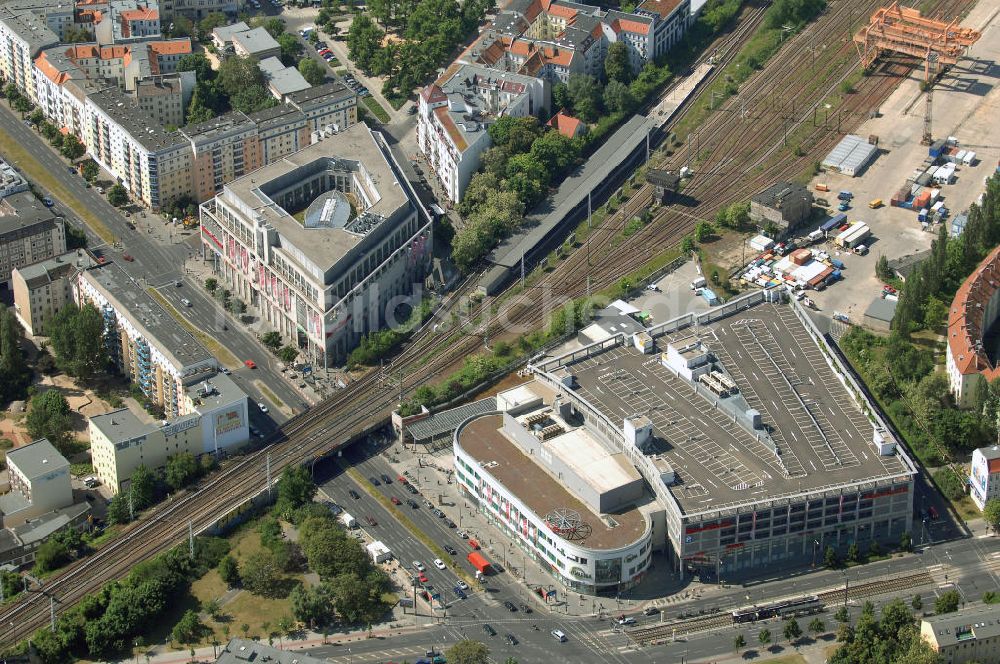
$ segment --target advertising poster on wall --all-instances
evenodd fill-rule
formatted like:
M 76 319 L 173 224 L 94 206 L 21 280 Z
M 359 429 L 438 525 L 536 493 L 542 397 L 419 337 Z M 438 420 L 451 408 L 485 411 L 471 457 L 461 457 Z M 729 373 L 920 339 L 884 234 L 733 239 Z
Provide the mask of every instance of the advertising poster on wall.
M 240 409 L 233 409 L 228 411 L 217 413 L 215 415 L 215 436 L 220 437 L 227 433 L 242 428 L 243 422 Z

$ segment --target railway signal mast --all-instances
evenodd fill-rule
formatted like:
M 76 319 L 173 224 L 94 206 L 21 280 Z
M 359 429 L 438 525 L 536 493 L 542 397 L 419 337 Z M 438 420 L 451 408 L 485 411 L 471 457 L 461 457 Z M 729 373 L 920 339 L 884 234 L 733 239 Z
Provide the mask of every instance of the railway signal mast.
M 923 17 L 918 10 L 900 6 L 898 1 L 879 9 L 871 17 L 869 24 L 863 27 L 853 38 L 863 68 L 868 70 L 885 50 L 917 57 L 924 59 L 924 86 L 927 93 L 922 143 L 931 144 L 932 91 L 934 80 L 940 71 L 939 67 L 954 65 L 963 57 L 970 46 L 980 39 L 981 33 L 973 29 L 961 27 L 956 20 L 948 22 Z

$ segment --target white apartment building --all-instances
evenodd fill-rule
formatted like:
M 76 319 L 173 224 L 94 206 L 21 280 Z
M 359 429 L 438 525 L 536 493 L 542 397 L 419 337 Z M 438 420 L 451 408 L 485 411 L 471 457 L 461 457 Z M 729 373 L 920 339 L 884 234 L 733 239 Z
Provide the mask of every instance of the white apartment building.
M 365 333 L 381 327 L 392 304 L 410 295 L 430 268 L 432 248 L 431 224 L 381 136 L 362 125 L 356 125 L 225 185 L 221 193 L 201 206 L 203 252 L 214 259 L 215 271 L 233 294 L 257 311 L 265 323 L 302 350 L 306 360 L 324 367 L 343 360 Z M 301 213 L 302 221 L 291 215 Z
M 66 252 L 66 242 L 64 222 L 62 218 L 55 215 L 29 192 L 18 192 L 0 200 L 0 283 L 8 282 L 14 270 Z
M 547 83 L 540 78 L 500 72 L 476 65 L 460 64 L 449 68 L 442 77 L 422 91 L 418 103 L 417 139 L 420 150 L 427 158 L 453 203 L 458 203 L 478 166 L 482 154 L 491 144 L 488 132 L 489 125 L 501 116 L 522 117 L 547 114 L 549 93 Z
M 29 444 L 10 450 L 5 454 L 8 468 L 8 491 L 0 496 L 0 512 L 3 518 L 3 527 L 8 528 L 20 525 L 38 516 L 72 505 L 73 499 L 68 462 L 45 437 Z
M 208 453 L 217 457 L 247 443 L 249 438 L 248 396 L 226 375 L 216 374 L 188 386 L 183 396 L 188 414 L 163 422 L 141 422 L 127 407 L 89 419 L 89 429 L 93 464 L 99 478 L 114 494 L 125 488 L 132 474 L 140 464 L 154 470 L 163 468 L 171 456 L 185 452 L 197 457 Z
M 1000 447 L 995 445 L 991 447 L 978 448 L 973 452 L 969 478 L 970 494 L 974 502 L 980 510 L 984 509 L 987 502 L 992 499 L 1000 497 Z
M 75 285 L 76 304 L 92 303 L 101 312 L 105 320 L 105 343 L 110 357 L 120 371 L 136 383 L 151 402 L 162 407 L 168 418 L 192 413 L 191 401 L 185 398 L 185 391 L 189 386 L 215 374 L 219 365 L 215 358 L 138 284 L 115 263 L 107 263 L 79 273 Z

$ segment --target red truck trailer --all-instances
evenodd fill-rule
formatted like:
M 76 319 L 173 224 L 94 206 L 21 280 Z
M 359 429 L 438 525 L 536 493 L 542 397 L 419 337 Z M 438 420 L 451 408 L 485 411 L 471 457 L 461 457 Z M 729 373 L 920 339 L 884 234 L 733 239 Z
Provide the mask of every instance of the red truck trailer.
M 467 559 L 481 574 L 486 575 L 492 571 L 489 561 L 478 551 L 473 551 L 468 554 Z

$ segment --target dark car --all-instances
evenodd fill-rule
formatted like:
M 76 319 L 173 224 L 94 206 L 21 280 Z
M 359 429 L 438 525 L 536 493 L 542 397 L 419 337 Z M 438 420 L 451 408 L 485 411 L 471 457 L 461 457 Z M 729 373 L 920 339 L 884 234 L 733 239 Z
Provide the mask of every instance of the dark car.
M 388 475 L 383 473 L 380 477 L 381 477 L 382 482 L 387 485 L 392 483 L 391 479 Z
M 373 476 L 369 478 L 369 480 L 373 486 L 380 486 L 380 483 L 378 479 Z
M 343 512 L 343 507 L 336 503 L 332 503 L 328 506 L 331 512 L 334 516 L 336 516 Z
M 433 510 L 432 508 L 432 512 L 436 517 L 440 518 L 444 518 L 445 517 L 444 513 L 440 510 L 436 508 L 434 508 Z
M 360 496 L 354 489 L 350 489 L 349 491 L 349 495 L 355 500 L 359 500 Z
M 450 555 L 457 555 L 457 550 L 449 545 L 444 545 L 443 547 L 446 552 Z
M 496 630 L 488 623 L 484 623 L 482 628 L 484 632 L 491 637 L 497 634 Z
M 319 51 L 323 49 L 328 48 L 328 44 L 324 41 L 320 41 L 315 44 L 315 51 Z
M 408 499 L 406 502 L 412 509 L 416 509 L 420 506 L 419 505 L 416 501 L 412 499 Z
M 510 600 L 504 602 L 504 606 L 508 611 L 512 612 L 516 612 L 517 608 Z
M 453 529 L 457 527 L 456 523 L 450 519 L 446 519 L 445 523 L 449 528 Z
M 519 605 L 520 610 L 525 613 L 528 614 L 528 613 L 532 613 L 532 611 L 531 607 L 526 604 L 523 603 Z
M 453 589 L 454 594 L 460 599 L 466 599 L 467 597 L 466 593 L 460 588 L 456 586 Z
M 364 517 L 369 526 L 373 526 L 371 527 L 377 526 L 377 521 L 371 516 L 369 515 Z
M 405 486 L 407 491 L 414 495 L 418 494 L 420 492 L 411 484 L 406 484 Z
M 518 640 L 512 633 L 508 633 L 504 636 L 506 640 L 509 645 L 514 646 L 518 645 Z
M 658 614 L 660 610 L 656 607 L 651 606 L 643 609 L 643 615 L 648 616 L 654 615 Z

